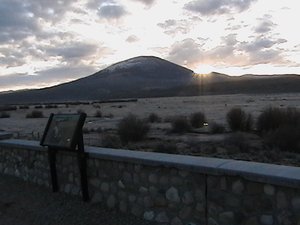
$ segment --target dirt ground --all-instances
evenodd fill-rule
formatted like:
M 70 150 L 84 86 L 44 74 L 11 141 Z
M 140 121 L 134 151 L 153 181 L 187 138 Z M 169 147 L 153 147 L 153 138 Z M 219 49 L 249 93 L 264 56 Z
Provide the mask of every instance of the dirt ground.
M 45 188 L 26 182 L 14 177 L 4 175 L 0 175 L 0 224 L 7 225 L 138 225 L 142 224 L 149 225 L 154 225 L 155 223 L 142 220 L 131 215 L 117 213 L 116 211 L 109 211 L 101 206 L 99 205 L 83 202 L 80 197 L 76 197 L 62 193 L 54 193 L 49 189 Z
M 226 158 L 231 158 L 280 164 L 295 165 L 300 166 L 300 159 L 299 154 L 280 152 L 276 149 L 269 150 L 264 148 L 262 141 L 256 134 L 234 134 L 230 133 L 218 134 L 209 134 L 206 127 L 189 133 L 181 134 L 172 134 L 169 132 L 171 125 L 168 119 L 177 115 L 188 116 L 196 112 L 203 112 L 207 119 L 208 126 L 215 122 L 224 125 L 227 129 L 226 120 L 226 115 L 228 111 L 234 107 L 240 107 L 248 113 L 251 113 L 254 119 L 267 107 L 272 106 L 284 108 L 293 107 L 300 109 L 300 93 L 288 94 L 252 95 L 237 94 L 239 95 L 218 95 L 186 97 L 156 98 L 147 98 L 129 102 L 122 102 L 100 103 L 91 102 L 88 104 L 56 104 L 56 108 L 46 108 L 46 105 L 29 105 L 29 108 L 21 109 L 19 105 L 17 110 L 9 111 L 10 118 L 0 118 L 0 130 L 11 132 L 13 133 L 14 138 L 18 138 L 40 140 L 47 122 L 50 113 L 74 113 L 82 111 L 88 114 L 84 127 L 84 141 L 86 145 L 123 148 L 147 151 L 163 151 L 168 153 L 198 155 Z M 146 140 L 138 143 L 133 143 L 126 145 L 118 145 L 115 138 L 117 125 L 119 121 L 130 113 L 134 114 L 143 119 L 148 117 L 151 113 L 155 113 L 161 118 L 161 122 L 152 123 L 150 131 Z M 44 118 L 26 118 L 27 114 L 34 110 L 38 110 L 43 112 Z M 109 146 L 103 145 L 103 139 L 107 139 L 107 135 L 112 139 L 108 142 L 113 142 L 115 146 Z M 97 112 L 101 112 L 101 117 L 94 117 Z

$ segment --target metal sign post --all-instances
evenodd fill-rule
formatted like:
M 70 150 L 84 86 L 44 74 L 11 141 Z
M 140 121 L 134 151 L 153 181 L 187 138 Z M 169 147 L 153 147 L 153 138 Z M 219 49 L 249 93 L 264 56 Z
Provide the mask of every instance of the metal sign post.
M 82 131 L 79 138 L 77 155 L 79 170 L 80 174 L 81 188 L 82 193 L 82 197 L 84 201 L 88 201 L 89 199 L 88 187 L 87 172 L 87 155 L 84 151 L 83 136 Z

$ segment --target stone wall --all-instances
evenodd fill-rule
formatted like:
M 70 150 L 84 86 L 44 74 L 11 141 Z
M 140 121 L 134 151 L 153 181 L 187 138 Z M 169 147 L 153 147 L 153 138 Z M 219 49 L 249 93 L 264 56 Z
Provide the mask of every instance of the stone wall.
M 185 225 L 202 225 L 206 224 L 217 225 L 300 225 L 300 168 L 232 160 L 152 153 L 90 147 L 85 147 L 88 154 L 88 173 L 89 193 L 91 197 L 91 202 L 105 205 L 107 208 L 117 210 L 123 213 L 130 213 L 148 220 L 155 221 L 160 224 Z M 25 180 L 49 187 L 51 186 L 50 180 L 47 151 L 36 142 L 20 140 L 2 140 L 0 144 L 0 172 L 19 177 Z M 57 159 L 59 190 L 75 195 L 80 195 L 80 182 L 76 154 L 59 151 Z

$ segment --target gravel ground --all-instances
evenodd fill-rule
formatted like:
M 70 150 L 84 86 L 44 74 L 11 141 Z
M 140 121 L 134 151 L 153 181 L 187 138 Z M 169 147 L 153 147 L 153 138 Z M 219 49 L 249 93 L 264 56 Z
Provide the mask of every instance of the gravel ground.
M 126 215 L 113 211 L 105 210 L 102 206 L 83 202 L 80 197 L 76 197 L 61 193 L 54 193 L 49 189 L 26 182 L 14 177 L 4 175 L 0 175 L 0 225 L 81 225 L 138 225 L 142 224 L 149 225 L 153 225 L 158 224 L 145 221 L 130 215 Z

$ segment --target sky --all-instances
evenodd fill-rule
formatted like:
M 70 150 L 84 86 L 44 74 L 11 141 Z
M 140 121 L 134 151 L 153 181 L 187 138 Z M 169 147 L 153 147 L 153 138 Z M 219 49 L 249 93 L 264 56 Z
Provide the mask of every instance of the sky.
M 117 62 L 141 55 L 150 55 L 159 57 L 188 68 L 200 74 L 214 71 L 231 75 L 254 74 L 285 74 L 289 73 L 300 74 L 300 33 L 297 27 L 300 20 L 300 2 L 295 0 L 145 0 L 0 0 L 0 91 L 45 87 L 69 81 L 90 75 Z

